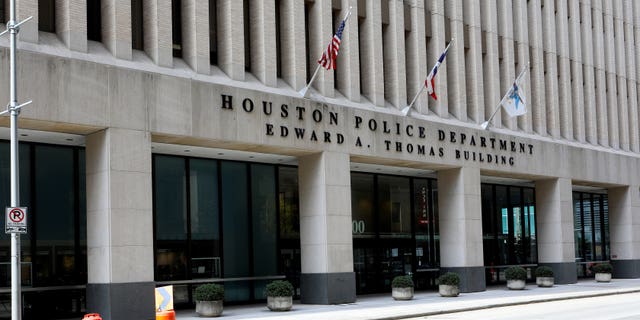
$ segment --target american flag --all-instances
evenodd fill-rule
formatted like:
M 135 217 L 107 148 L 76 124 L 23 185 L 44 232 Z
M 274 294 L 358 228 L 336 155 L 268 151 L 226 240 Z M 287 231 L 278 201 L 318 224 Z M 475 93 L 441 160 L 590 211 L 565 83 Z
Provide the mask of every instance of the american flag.
M 323 53 L 321 57 L 318 61 L 319 64 L 327 70 L 332 69 L 336 70 L 336 61 L 338 53 L 340 47 L 342 34 L 345 26 L 346 19 L 341 22 L 341 23 L 335 35 L 334 35 L 327 48 Z
M 449 48 L 451 44 L 451 42 L 450 42 L 445 49 L 427 77 L 425 81 L 425 85 L 427 90 L 427 92 L 434 100 L 438 100 L 435 92 L 435 77 L 437 73 L 439 67 L 446 57 Z

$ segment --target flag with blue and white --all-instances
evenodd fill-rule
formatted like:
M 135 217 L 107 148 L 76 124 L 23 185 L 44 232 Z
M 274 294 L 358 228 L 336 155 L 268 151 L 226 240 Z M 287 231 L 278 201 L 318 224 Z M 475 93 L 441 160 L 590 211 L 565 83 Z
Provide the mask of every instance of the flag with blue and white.
M 504 97 L 502 101 L 502 105 L 504 109 L 509 115 L 510 117 L 514 117 L 526 114 L 527 110 L 526 105 L 526 99 L 524 90 L 523 83 L 524 76 L 528 68 L 525 68 L 521 73 L 516 79 L 511 87 L 507 93 Z

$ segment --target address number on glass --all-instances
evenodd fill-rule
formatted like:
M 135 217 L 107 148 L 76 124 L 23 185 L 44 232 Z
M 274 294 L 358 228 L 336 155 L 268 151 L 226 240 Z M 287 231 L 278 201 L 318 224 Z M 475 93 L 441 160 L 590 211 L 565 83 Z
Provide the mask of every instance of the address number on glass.
M 355 234 L 363 234 L 365 231 L 365 221 L 363 220 L 353 220 L 352 223 L 352 233 Z

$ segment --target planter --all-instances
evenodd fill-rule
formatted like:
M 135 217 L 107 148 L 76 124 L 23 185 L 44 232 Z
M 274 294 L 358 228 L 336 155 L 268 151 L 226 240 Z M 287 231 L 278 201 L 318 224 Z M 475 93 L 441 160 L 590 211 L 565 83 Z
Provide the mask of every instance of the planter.
M 291 310 L 292 306 L 292 298 L 291 296 L 283 297 L 274 297 L 268 296 L 267 299 L 267 306 L 269 310 L 274 311 L 287 311 Z
M 524 289 L 526 285 L 524 280 L 507 280 L 507 287 L 511 290 L 522 290 Z
M 540 287 L 553 287 L 554 283 L 554 277 L 537 277 L 536 280 L 536 284 Z
M 223 311 L 223 302 L 221 299 L 216 301 L 196 301 L 196 313 L 203 317 L 217 317 L 221 315 Z
M 459 294 L 459 287 L 457 286 L 440 284 L 439 287 L 439 294 L 443 297 L 457 297 Z
M 598 282 L 610 282 L 611 280 L 611 273 L 596 273 L 595 276 L 595 280 Z
M 396 300 L 411 300 L 413 297 L 413 293 L 414 291 L 412 287 L 407 287 L 405 288 L 392 288 L 392 297 Z

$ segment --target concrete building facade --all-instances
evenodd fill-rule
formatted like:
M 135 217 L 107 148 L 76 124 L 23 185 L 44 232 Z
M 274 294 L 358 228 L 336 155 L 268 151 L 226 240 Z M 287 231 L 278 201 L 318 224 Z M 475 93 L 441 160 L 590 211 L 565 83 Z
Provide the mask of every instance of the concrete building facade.
M 191 303 L 191 288 L 206 281 L 224 282 L 232 302 L 261 300 L 261 281 L 279 278 L 290 268 L 302 303 L 352 303 L 359 293 L 384 291 L 389 282 L 371 283 L 377 278 L 406 273 L 455 271 L 461 275 L 463 292 L 480 291 L 504 278 L 501 272 L 508 265 L 552 266 L 558 283 L 574 283 L 592 263 L 611 261 L 615 277 L 640 278 L 640 137 L 638 95 L 640 3 L 629 0 L 494 1 L 452 0 L 243 0 L 152 0 L 48 1 L 18 0 L 18 18 L 35 17 L 21 29 L 18 56 L 19 101 L 34 100 L 20 115 L 21 140 L 30 148 L 20 160 L 29 168 L 34 219 L 33 241 L 23 245 L 32 255 L 23 269 L 25 293 L 80 291 L 71 313 L 83 310 L 101 313 L 104 319 L 153 319 L 153 287 L 169 284 L 179 288 L 176 299 Z M 71 192 L 56 200 L 69 201 L 75 228 L 63 236 L 45 236 L 47 216 L 64 215 L 63 209 L 46 211 L 40 192 L 57 189 L 57 177 L 41 182 L 49 171 L 42 147 L 71 148 L 69 169 Z M 344 31 L 336 70 L 321 70 L 308 100 L 298 95 L 317 66 L 317 60 L 349 7 L 354 11 Z M 519 72 L 529 64 L 524 86 L 528 113 L 516 119 L 498 111 L 489 130 L 481 129 Z M 454 42 L 436 78 L 437 101 L 422 93 L 408 117 L 400 112 L 421 88 L 427 73 L 451 38 Z M 68 266 L 81 274 L 76 280 L 37 281 L 62 272 Z M 8 40 L 1 39 L 0 74 L 8 74 Z M 293 172 L 295 200 L 289 202 L 282 171 Z M 288 227 L 283 218 L 286 210 L 295 211 L 293 238 L 283 236 Z M 57 253 L 64 237 L 75 243 L 74 254 Z M 203 186 L 197 168 L 211 173 L 211 186 Z M 214 226 L 211 232 L 195 228 L 208 218 Z M 354 188 L 356 176 L 363 178 L 365 191 Z M 8 85 L 0 87 L 0 101 L 8 99 Z M 263 256 L 262 245 L 273 249 L 273 255 Z M 261 261 L 272 261 L 273 269 L 263 269 Z M 281 258 L 291 253 L 293 266 Z M 8 118 L 1 118 L 0 125 L 8 128 Z M 422 268 L 427 256 L 435 262 Z M 200 245 L 212 252 L 200 255 Z M 2 251 L 10 246 L 3 238 Z

